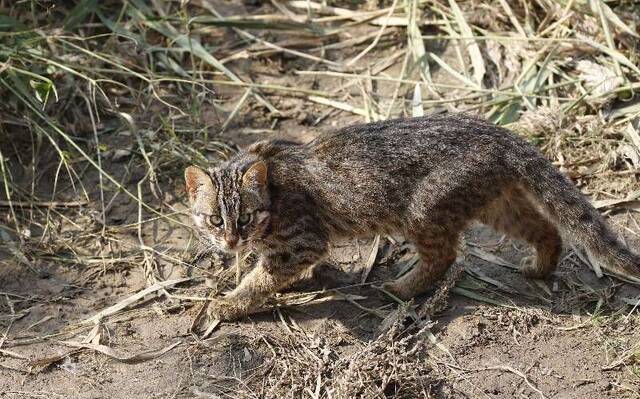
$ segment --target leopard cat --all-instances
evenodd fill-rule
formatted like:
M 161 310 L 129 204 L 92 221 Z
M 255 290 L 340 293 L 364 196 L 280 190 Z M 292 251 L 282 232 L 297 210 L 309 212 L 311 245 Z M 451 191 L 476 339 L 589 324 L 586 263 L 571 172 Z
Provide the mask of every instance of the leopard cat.
M 259 256 L 257 264 L 231 292 L 214 300 L 209 307 L 209 316 L 224 320 L 235 319 L 259 310 L 270 296 L 297 281 L 326 256 L 329 244 L 333 239 L 381 234 L 400 234 L 415 244 L 422 261 L 403 276 L 382 286 L 401 299 L 409 299 L 430 289 L 454 262 L 461 233 L 474 221 L 478 221 L 514 238 L 523 240 L 536 248 L 535 260 L 524 262 L 521 271 L 526 277 L 543 279 L 555 270 L 562 250 L 562 236 L 583 245 L 591 258 L 611 270 L 639 275 L 640 257 L 621 243 L 600 214 L 571 182 L 532 145 L 508 131 L 487 121 L 466 114 L 448 114 L 353 125 L 322 136 L 306 144 L 280 140 L 259 141 L 215 168 L 204 170 L 192 165 L 185 170 L 186 189 L 194 222 L 207 245 L 230 253 L 249 249 Z

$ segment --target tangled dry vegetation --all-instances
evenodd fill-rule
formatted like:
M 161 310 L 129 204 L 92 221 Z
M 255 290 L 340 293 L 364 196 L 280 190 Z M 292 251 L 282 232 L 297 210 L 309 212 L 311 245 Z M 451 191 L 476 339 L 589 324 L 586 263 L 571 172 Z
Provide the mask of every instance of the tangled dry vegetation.
M 588 194 L 600 209 L 609 213 L 637 211 L 640 203 L 640 103 L 636 97 L 640 87 L 640 7 L 635 1 L 569 0 L 468 1 L 464 0 L 292 1 L 95 1 L 0 0 L 0 295 L 0 363 L 0 368 L 22 372 L 40 370 L 82 351 L 97 351 L 121 362 L 142 362 L 159 356 L 179 345 L 198 345 L 190 334 L 175 345 L 129 357 L 116 354 L 110 344 L 109 327 L 144 314 L 186 313 L 194 318 L 208 295 L 202 281 L 211 280 L 217 293 L 233 284 L 237 272 L 194 265 L 190 254 L 196 240 L 185 216 L 181 174 L 186 164 L 216 164 L 248 142 L 284 131 L 292 138 L 306 139 L 308 132 L 328 126 L 437 112 L 465 111 L 482 115 L 529 138 Z M 427 316 L 402 303 L 397 311 L 363 308 L 382 317 L 385 327 L 366 342 L 353 342 L 345 353 L 340 339 L 309 334 L 297 326 L 285 336 L 264 334 L 265 362 L 253 376 L 221 391 L 228 397 L 432 397 L 442 377 L 430 361 L 426 343 L 437 344 Z M 51 321 L 51 316 L 34 311 L 43 303 L 72 300 L 103 288 L 110 276 L 130 279 L 134 270 L 144 270 L 141 292 L 117 301 L 108 297 L 92 304 L 86 313 L 57 321 L 43 334 L 28 331 Z M 56 297 L 12 290 L 11 280 L 27 273 L 41 277 L 60 272 L 73 281 Z M 73 347 L 61 355 L 27 358 L 19 353 L 24 344 L 55 342 Z M 282 299 L 289 306 L 333 295 L 356 305 L 358 297 L 335 290 Z M 453 289 L 457 294 L 489 303 L 498 303 L 468 284 Z M 468 278 L 487 283 L 491 291 L 512 292 L 495 280 L 468 268 Z M 529 386 L 534 395 L 545 396 L 521 371 L 505 368 Z M 473 246 L 472 256 L 503 265 L 501 259 Z M 630 216 L 622 228 L 636 238 L 640 229 Z M 619 348 L 621 364 L 628 364 L 634 347 Z M 380 255 L 376 246 L 365 265 L 368 271 Z M 414 265 L 410 256 L 401 258 L 405 269 Z M 453 285 L 453 279 L 443 286 L 444 293 Z M 195 390 L 195 396 L 214 395 Z

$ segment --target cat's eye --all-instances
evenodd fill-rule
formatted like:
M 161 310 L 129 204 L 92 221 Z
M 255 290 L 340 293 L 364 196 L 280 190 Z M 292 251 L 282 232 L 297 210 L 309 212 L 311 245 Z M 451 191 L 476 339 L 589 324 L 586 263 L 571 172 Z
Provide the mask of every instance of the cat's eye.
M 223 224 L 223 220 L 220 216 L 216 215 L 212 215 L 211 217 L 210 215 L 209 221 L 212 225 L 218 227 L 222 225 Z
M 245 225 L 251 221 L 252 215 L 253 214 L 247 213 L 240 215 L 238 219 L 238 223 L 241 225 Z

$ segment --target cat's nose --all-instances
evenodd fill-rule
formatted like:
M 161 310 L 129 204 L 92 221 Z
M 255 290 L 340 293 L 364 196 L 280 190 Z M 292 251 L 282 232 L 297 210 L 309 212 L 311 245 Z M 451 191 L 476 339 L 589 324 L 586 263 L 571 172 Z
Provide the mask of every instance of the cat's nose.
M 229 249 L 234 249 L 238 242 L 238 236 L 234 235 L 225 235 L 225 242 Z

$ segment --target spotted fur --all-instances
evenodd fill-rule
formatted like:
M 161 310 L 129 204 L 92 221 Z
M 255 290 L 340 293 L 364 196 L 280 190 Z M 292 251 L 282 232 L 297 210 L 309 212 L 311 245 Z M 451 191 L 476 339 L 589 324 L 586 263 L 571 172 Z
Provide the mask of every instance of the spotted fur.
M 415 243 L 422 260 L 421 264 L 399 279 L 384 286 L 400 298 L 410 298 L 425 291 L 444 274 L 455 259 L 459 235 L 472 221 L 478 220 L 516 238 L 525 240 L 535 247 L 538 258 L 522 270 L 528 277 L 545 278 L 556 268 L 562 246 L 561 232 L 569 239 L 583 244 L 594 258 L 614 270 L 639 274 L 640 257 L 630 251 L 619 241 L 601 216 L 575 187 L 536 148 L 507 130 L 463 113 L 394 120 L 351 126 L 322 136 L 306 145 L 280 141 L 261 141 L 216 168 L 205 171 L 190 166 L 185 174 L 195 224 L 211 244 L 230 250 L 249 248 L 260 255 L 259 264 L 234 291 L 212 305 L 211 314 L 224 319 L 235 318 L 254 311 L 271 294 L 289 285 L 325 256 L 329 241 L 339 237 L 401 233 Z M 211 215 L 224 222 L 222 227 L 210 226 Z M 240 216 L 252 214 L 250 223 L 240 224 Z

